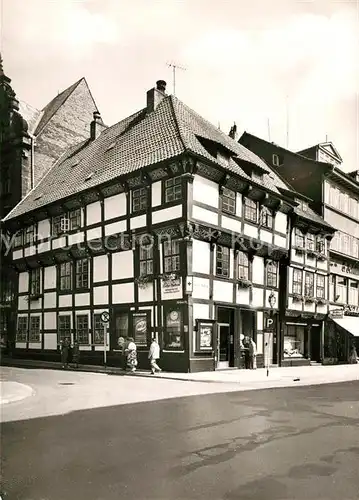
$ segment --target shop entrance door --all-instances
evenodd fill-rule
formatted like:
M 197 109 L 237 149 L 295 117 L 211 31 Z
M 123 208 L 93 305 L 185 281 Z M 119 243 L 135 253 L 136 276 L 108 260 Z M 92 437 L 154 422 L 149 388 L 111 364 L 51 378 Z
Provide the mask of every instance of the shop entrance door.
M 311 360 L 316 362 L 320 362 L 321 354 L 320 350 L 321 342 L 321 327 L 318 325 L 314 325 L 311 327 L 310 338 L 310 348 L 311 350 L 310 354 L 311 356 Z
M 229 368 L 230 354 L 230 325 L 226 323 L 218 323 L 217 326 L 217 369 Z

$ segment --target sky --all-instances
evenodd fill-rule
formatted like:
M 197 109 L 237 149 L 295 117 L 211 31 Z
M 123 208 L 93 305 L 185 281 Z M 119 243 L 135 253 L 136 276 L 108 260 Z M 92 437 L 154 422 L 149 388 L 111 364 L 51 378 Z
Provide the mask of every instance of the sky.
M 173 70 L 166 64 L 174 63 L 185 69 L 176 70 L 176 96 L 226 133 L 235 121 L 240 135 L 245 131 L 297 151 L 326 140 L 332 141 L 342 157 L 344 171 L 359 169 L 359 0 L 84 0 L 2 0 L 1 17 L 1 47 L 4 69 L 19 99 L 41 109 L 58 93 L 85 76 L 105 123 L 111 125 L 145 106 L 146 92 L 160 79 L 166 80 L 168 93 L 173 93 Z

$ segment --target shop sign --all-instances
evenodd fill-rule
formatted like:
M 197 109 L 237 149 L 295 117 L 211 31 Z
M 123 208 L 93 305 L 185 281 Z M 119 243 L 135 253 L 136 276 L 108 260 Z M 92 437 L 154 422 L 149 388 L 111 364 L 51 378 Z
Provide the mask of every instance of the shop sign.
M 332 318 L 342 318 L 343 316 L 343 309 L 335 309 L 330 311 L 329 312 L 329 316 Z
M 352 305 L 348 305 L 344 307 L 344 314 L 347 315 L 359 315 L 359 306 Z
M 181 277 L 177 277 L 173 279 L 163 279 L 161 280 L 161 284 L 162 298 L 166 300 L 166 299 L 170 299 L 181 298 L 182 296 L 182 279 Z
M 269 316 L 265 317 L 265 330 L 268 332 L 273 332 L 275 329 L 275 322 L 273 317 L 267 317 Z

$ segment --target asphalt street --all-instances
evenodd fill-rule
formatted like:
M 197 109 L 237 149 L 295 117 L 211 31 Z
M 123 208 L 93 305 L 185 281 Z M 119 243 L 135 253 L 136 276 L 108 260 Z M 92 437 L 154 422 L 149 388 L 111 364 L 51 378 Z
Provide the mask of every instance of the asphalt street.
M 325 499 L 358 500 L 359 485 L 359 381 L 336 384 L 239 392 L 214 393 L 79 410 L 46 417 L 7 421 L 2 426 L 3 483 L 1 496 L 3 500 L 40 500 L 185 499 L 264 500 Z

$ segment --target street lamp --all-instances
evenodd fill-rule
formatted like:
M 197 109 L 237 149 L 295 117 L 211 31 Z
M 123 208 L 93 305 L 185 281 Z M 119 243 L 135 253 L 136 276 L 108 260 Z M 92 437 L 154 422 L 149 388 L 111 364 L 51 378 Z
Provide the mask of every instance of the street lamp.
M 270 296 L 269 294 L 268 300 L 271 310 L 271 316 L 273 313 L 273 309 L 276 303 L 276 297 L 273 291 L 271 291 Z

